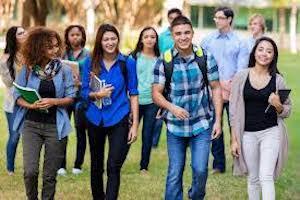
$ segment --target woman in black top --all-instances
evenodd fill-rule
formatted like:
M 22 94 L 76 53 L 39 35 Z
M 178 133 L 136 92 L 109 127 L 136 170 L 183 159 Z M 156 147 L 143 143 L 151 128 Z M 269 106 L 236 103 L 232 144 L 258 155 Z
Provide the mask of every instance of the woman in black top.
M 277 65 L 278 52 L 277 47 L 274 41 L 266 36 L 258 39 L 250 55 L 249 68 L 238 73 L 233 80 L 230 101 L 230 117 L 232 132 L 232 153 L 235 158 L 234 165 L 234 174 L 248 174 L 248 197 L 252 200 L 260 200 L 260 191 L 262 191 L 262 200 L 274 200 L 275 196 L 274 177 L 277 177 L 282 167 L 284 158 L 283 152 L 286 150 L 286 132 L 282 125 L 282 118 L 287 117 L 290 110 L 290 105 L 289 101 L 281 102 L 276 90 L 286 88 L 283 79 L 278 72 Z
M 40 153 L 43 145 L 45 150 L 44 156 L 43 175 L 42 199 L 54 199 L 56 182 L 56 173 L 63 159 L 67 136 L 71 131 L 71 125 L 65 107 L 73 102 L 76 92 L 71 70 L 68 66 L 62 64 L 61 60 L 57 59 L 61 55 L 62 43 L 58 33 L 52 30 L 41 27 L 30 31 L 22 49 L 25 64 L 22 68 L 16 80 L 17 84 L 26 87 L 34 89 L 40 94 L 41 99 L 32 104 L 26 101 L 20 93 L 15 90 L 14 96 L 19 107 L 14 123 L 14 127 L 18 132 L 22 133 L 23 151 L 24 179 L 27 199 L 33 200 L 38 199 L 38 181 Z

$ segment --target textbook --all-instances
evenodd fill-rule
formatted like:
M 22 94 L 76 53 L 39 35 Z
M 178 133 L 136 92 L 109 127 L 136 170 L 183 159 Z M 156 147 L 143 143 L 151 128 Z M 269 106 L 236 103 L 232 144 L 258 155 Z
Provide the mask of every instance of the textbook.
M 14 82 L 13 83 L 13 84 L 16 89 L 25 101 L 26 101 L 31 104 L 32 104 L 41 99 L 41 97 L 38 92 L 34 89 L 27 87 L 23 87 Z
M 281 103 L 284 103 L 287 99 L 291 91 L 291 89 L 280 89 L 279 91 L 278 89 L 278 94 L 280 98 Z M 269 104 L 265 111 L 266 114 L 271 106 L 271 104 Z
M 13 83 L 13 84 L 15 88 L 19 93 L 25 101 L 31 104 L 35 103 L 37 101 L 42 99 L 39 93 L 35 89 L 27 87 L 23 87 L 14 82 Z M 49 112 L 48 109 L 40 109 L 41 113 L 42 112 L 48 113 Z
M 71 67 L 72 72 L 74 77 L 80 78 L 79 77 L 79 63 L 75 61 L 64 60 L 60 60 L 63 61 L 61 62 Z
M 97 76 L 93 75 L 91 78 L 90 83 L 90 87 L 93 92 L 97 92 L 101 90 L 102 88 L 103 86 L 104 88 L 104 81 L 101 81 Z M 102 101 L 103 100 L 99 99 L 95 101 L 94 100 L 95 105 L 99 108 L 102 108 Z

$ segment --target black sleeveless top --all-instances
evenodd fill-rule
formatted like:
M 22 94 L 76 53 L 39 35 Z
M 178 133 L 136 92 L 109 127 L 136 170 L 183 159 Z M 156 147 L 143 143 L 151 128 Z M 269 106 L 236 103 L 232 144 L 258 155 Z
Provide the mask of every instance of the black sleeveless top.
M 249 131 L 251 132 L 264 130 L 272 127 L 277 125 L 277 113 L 275 107 L 271 106 L 266 114 L 265 111 L 269 104 L 268 99 L 271 93 L 276 91 L 276 76 L 272 76 L 267 86 L 259 90 L 256 89 L 251 86 L 249 78 L 249 74 L 245 84 L 244 90 L 245 112 L 245 131 Z
M 52 124 L 56 124 L 56 113 L 57 107 L 55 106 L 53 106 L 48 109 L 48 113 L 42 110 L 31 110 L 33 109 L 28 110 L 27 115 L 26 113 L 25 119 L 36 122 Z M 53 80 L 41 80 L 38 92 L 42 98 L 54 98 L 56 97 L 55 86 Z

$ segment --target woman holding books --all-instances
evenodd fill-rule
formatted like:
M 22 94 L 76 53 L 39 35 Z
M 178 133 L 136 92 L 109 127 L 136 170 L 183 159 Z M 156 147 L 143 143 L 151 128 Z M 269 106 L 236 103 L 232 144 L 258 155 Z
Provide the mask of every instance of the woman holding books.
M 0 60 L 0 74 L 5 87 L 4 98 L 4 104 L 3 108 L 5 112 L 7 120 L 9 137 L 8 138 L 6 150 L 7 166 L 7 170 L 9 175 L 13 175 L 15 168 L 15 158 L 17 146 L 19 140 L 19 136 L 13 129 L 13 123 L 14 121 L 16 108 L 15 103 L 13 100 L 13 89 L 12 84 L 20 70 L 22 65 L 22 57 L 20 52 L 21 46 L 25 39 L 26 31 L 22 27 L 18 26 L 14 26 L 9 28 L 6 36 L 6 46 L 4 50 L 4 53 Z
M 261 37 L 256 42 L 251 53 L 248 68 L 238 73 L 233 79 L 230 100 L 230 122 L 232 130 L 232 141 L 231 148 L 234 159 L 234 175 L 248 175 L 248 196 L 250 200 L 260 200 L 260 190 L 262 190 L 262 196 L 264 200 L 275 200 L 275 195 L 274 178 L 277 178 L 287 157 L 287 135 L 283 119 L 289 116 L 291 109 L 291 103 L 289 98 L 281 102 L 278 90 L 286 89 L 285 83 L 277 68 L 278 51 L 275 42 L 271 39 L 267 37 Z
M 109 200 L 116 200 L 118 196 L 120 181 L 120 174 L 121 168 L 126 158 L 130 144 L 137 140 L 138 118 L 138 97 L 136 67 L 135 61 L 131 57 L 126 57 L 119 52 L 119 34 L 116 28 L 109 24 L 103 24 L 98 29 L 94 47 L 91 58 L 86 59 L 83 66 L 81 97 L 86 101 L 86 109 L 85 113 L 88 120 L 88 131 L 91 159 L 91 184 L 92 194 L 94 199 Z M 107 162 L 107 179 L 106 192 L 104 192 L 103 182 L 104 162 L 104 149 L 106 137 L 108 137 L 109 146 Z M 93 84 L 90 88 L 90 81 L 97 81 L 97 79 L 106 84 Z M 132 113 L 132 124 L 130 128 L 129 124 L 129 114 Z M 101 85 L 104 87 L 98 88 L 93 85 Z M 100 100 L 103 105 L 98 105 Z
M 79 96 L 80 90 L 80 74 L 82 73 L 82 69 L 80 67 L 80 63 L 82 63 L 85 58 L 89 56 L 89 51 L 85 48 L 86 38 L 85 28 L 80 25 L 71 25 L 66 28 L 64 37 L 65 41 L 65 47 L 66 49 L 63 55 L 63 62 L 73 64 L 73 74 L 75 85 L 79 88 L 78 94 L 75 99 L 73 104 L 67 107 L 68 114 L 71 120 L 72 111 L 74 114 L 74 126 L 75 124 L 77 142 L 76 149 L 76 157 L 74 167 L 72 170 L 72 174 L 78 174 L 82 173 L 81 165 L 83 164 L 86 146 L 86 139 L 87 125 L 85 117 L 82 111 L 82 103 Z M 58 175 L 67 175 L 66 166 L 66 149 L 65 151 L 65 155 L 60 167 L 58 171 Z
M 158 46 L 158 35 L 156 31 L 153 27 L 145 27 L 141 32 L 135 49 L 132 53 L 132 57 L 136 59 L 138 83 L 139 97 L 139 119 L 143 118 L 142 139 L 142 149 L 141 154 L 140 169 L 141 173 L 147 173 L 149 164 L 153 138 L 154 130 L 156 119 L 156 114 L 159 108 L 152 102 L 152 91 L 151 89 L 153 81 L 153 74 L 154 66 L 160 54 Z
M 23 146 L 24 179 L 26 194 L 28 199 L 38 199 L 38 185 L 39 163 L 41 150 L 43 145 L 45 149 L 43 169 L 43 178 L 42 199 L 54 199 L 56 182 L 56 173 L 63 159 L 67 136 L 71 131 L 71 125 L 65 107 L 73 102 L 76 92 L 72 75 L 71 69 L 65 65 L 57 58 L 61 56 L 62 44 L 61 40 L 57 32 L 43 27 L 31 29 L 22 49 L 22 54 L 24 58 L 24 65 L 16 80 L 17 84 L 24 87 L 35 89 L 42 98 L 32 104 L 28 103 L 28 98 L 15 89 L 14 96 L 18 105 L 20 106 L 16 114 L 14 125 L 14 129 L 23 134 L 22 138 Z

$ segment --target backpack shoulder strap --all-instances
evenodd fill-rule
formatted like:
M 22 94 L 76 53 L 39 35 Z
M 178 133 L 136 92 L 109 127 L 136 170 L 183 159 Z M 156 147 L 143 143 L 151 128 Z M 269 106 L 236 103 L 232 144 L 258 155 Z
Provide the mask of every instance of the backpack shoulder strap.
M 166 81 L 165 82 L 164 96 L 167 100 L 171 91 L 171 85 L 170 87 L 171 81 L 171 80 L 173 72 L 173 67 L 174 69 L 173 62 L 173 54 L 172 49 L 168 49 L 163 55 L 163 64 L 164 68 L 165 76 Z
M 203 89 L 206 85 L 207 87 L 209 84 L 207 73 L 208 73 L 207 66 L 207 57 L 203 52 L 202 48 L 198 48 L 196 52 L 195 53 L 195 59 L 199 67 L 199 68 L 201 71 L 203 78 L 204 82 Z
M 196 52 L 195 53 L 195 59 L 198 65 L 203 77 L 204 84 L 203 84 L 201 89 L 202 89 L 206 88 L 206 92 L 207 92 L 209 98 L 210 98 L 209 85 L 208 77 L 207 72 L 208 74 L 207 65 L 207 57 L 203 52 L 202 48 L 198 48 Z M 210 99 L 208 101 L 208 106 L 211 111 L 212 109 Z

